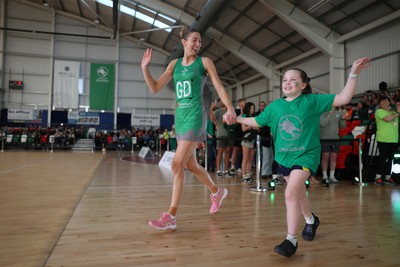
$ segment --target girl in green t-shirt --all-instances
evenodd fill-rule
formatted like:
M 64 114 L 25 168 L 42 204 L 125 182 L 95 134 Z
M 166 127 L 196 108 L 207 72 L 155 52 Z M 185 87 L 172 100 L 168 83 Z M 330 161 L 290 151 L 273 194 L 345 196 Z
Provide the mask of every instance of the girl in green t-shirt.
M 302 233 L 303 239 L 310 241 L 314 239 L 320 219 L 311 212 L 304 185 L 311 171 L 316 172 L 320 159 L 319 121 L 321 113 L 330 110 L 332 106 L 341 106 L 349 103 L 355 92 L 357 83 L 357 75 L 365 68 L 369 66 L 371 60 L 367 58 L 360 58 L 353 63 L 349 77 L 345 86 L 340 94 L 311 94 L 310 80 L 304 71 L 296 68 L 289 69 L 284 74 L 282 85 L 282 90 L 284 97 L 273 102 L 259 115 L 254 118 L 237 117 L 237 122 L 245 125 L 262 127 L 268 125 L 274 138 L 275 159 L 279 165 L 280 171 L 283 175 L 287 183 L 285 194 L 288 232 L 285 240 L 275 247 L 275 252 L 287 257 L 294 255 L 298 247 L 297 239 L 300 217 L 304 216 L 306 223 Z

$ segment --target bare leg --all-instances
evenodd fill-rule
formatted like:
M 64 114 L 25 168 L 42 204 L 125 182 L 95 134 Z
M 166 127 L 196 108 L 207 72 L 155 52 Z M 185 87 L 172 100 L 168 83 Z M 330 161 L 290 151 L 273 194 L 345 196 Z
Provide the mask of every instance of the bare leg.
M 235 164 L 236 165 L 237 156 L 241 147 L 238 147 L 234 146 L 233 149 L 231 160 L 231 168 L 232 166 L 234 170 L 236 168 Z
M 309 171 L 299 170 L 293 170 L 289 176 L 285 178 L 287 182 L 287 186 L 285 192 L 285 199 L 287 211 L 287 215 L 288 233 L 293 235 L 297 235 L 299 229 L 299 225 L 301 214 L 305 217 L 311 216 L 310 206 L 308 200 L 306 196 L 306 191 L 304 183 L 310 175 Z
M 184 141 L 178 141 L 177 149 L 173 160 L 171 165 L 174 177 L 174 182 L 173 187 L 172 198 L 170 207 L 168 211 L 171 215 L 175 216 L 178 208 L 181 197 L 183 192 L 185 175 L 184 174 L 184 168 L 186 164 L 193 155 L 195 148 L 197 144 L 196 142 Z
M 329 156 L 330 153 L 329 152 L 326 152 L 322 153 L 321 163 L 321 167 L 322 171 L 325 171 L 326 172 L 328 168 L 328 164 Z
M 224 147 L 218 147 L 217 150 L 216 168 L 216 171 L 220 171 L 221 169 L 221 161 L 224 150 Z
M 336 167 L 337 157 L 337 153 L 333 152 L 331 152 L 330 157 L 330 169 L 331 171 L 335 171 Z
M 229 170 L 229 163 L 230 155 L 232 147 L 227 147 L 225 148 L 224 161 L 224 170 L 227 171 Z
M 243 175 L 245 175 L 247 171 L 246 167 L 247 165 L 249 152 L 249 148 L 245 146 L 242 146 L 242 164 L 241 166 Z
M 198 180 L 206 186 L 212 192 L 210 193 L 215 193 L 218 191 L 218 187 L 213 181 L 206 170 L 200 165 L 197 163 L 196 156 L 194 148 L 193 149 L 193 153 L 191 157 L 189 159 L 186 165 L 186 168 L 195 175 Z

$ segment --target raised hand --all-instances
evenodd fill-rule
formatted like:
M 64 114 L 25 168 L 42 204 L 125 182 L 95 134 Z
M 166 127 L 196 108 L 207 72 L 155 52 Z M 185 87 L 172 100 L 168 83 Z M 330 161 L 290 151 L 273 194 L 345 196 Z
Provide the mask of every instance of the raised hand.
M 364 57 L 366 58 L 361 58 L 354 61 L 351 69 L 351 73 L 355 74 L 359 74 L 362 70 L 370 66 L 371 60 L 371 58 L 370 58 Z
M 149 63 L 150 64 L 152 57 L 152 50 L 151 48 L 147 48 L 143 56 L 142 62 L 141 63 L 141 67 L 144 68 L 148 67 Z

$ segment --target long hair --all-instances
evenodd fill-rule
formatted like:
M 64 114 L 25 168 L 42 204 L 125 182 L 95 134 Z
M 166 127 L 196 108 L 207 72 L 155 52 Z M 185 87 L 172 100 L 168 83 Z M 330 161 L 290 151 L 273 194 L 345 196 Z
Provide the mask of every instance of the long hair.
M 302 94 L 310 94 L 312 93 L 312 89 L 310 85 L 310 83 L 311 79 L 308 76 L 306 72 L 301 69 L 297 68 L 291 68 L 287 70 L 286 71 L 286 72 L 292 70 L 299 72 L 300 76 L 301 79 L 303 83 L 306 83 L 306 87 L 302 90 Z
M 245 117 L 252 117 L 254 116 L 254 112 L 253 114 L 249 113 L 251 112 L 251 108 L 253 105 L 255 109 L 255 106 L 253 102 L 247 102 L 244 107 L 243 109 L 243 113 L 247 116 Z

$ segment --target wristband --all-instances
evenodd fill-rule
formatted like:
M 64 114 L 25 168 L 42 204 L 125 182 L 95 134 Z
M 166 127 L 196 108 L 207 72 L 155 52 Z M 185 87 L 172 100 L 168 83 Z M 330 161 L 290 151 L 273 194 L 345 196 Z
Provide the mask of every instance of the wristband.
M 356 79 L 358 75 L 359 74 L 354 74 L 350 72 L 349 77 L 352 78 Z

